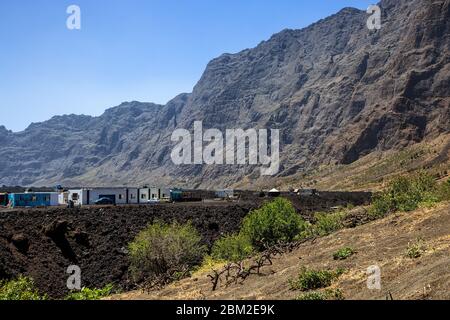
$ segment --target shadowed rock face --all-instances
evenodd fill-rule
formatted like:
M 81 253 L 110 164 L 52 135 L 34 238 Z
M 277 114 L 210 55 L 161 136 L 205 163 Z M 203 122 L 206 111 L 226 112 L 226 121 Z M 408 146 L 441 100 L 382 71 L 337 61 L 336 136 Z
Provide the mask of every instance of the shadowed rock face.
M 322 164 L 341 163 L 348 164 L 376 150 L 398 149 L 450 130 L 450 0 L 385 0 L 380 3 L 383 13 L 382 30 L 372 32 L 366 27 L 367 13 L 355 9 L 347 8 L 302 30 L 284 30 L 256 47 L 236 54 L 225 54 L 209 63 L 202 77 L 191 94 L 182 94 L 164 106 L 146 103 L 132 102 L 107 110 L 101 117 L 74 116 L 55 117 L 46 122 L 32 125 L 24 132 L 12 133 L 0 127 L 0 184 L 47 185 L 58 183 L 70 185 L 88 184 L 95 185 L 147 183 L 211 187 L 225 187 L 244 180 L 251 183 L 261 178 L 259 168 L 250 166 L 173 166 L 170 156 L 173 146 L 170 137 L 175 128 L 193 129 L 193 121 L 203 121 L 204 129 L 264 128 L 281 130 L 281 168 L 279 176 L 287 176 Z

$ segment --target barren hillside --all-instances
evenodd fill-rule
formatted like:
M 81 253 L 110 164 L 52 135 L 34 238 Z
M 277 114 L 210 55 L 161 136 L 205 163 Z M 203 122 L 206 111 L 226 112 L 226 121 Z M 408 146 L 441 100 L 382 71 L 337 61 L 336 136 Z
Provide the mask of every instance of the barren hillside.
M 111 299 L 256 299 L 296 299 L 302 292 L 290 290 L 289 280 L 294 279 L 302 267 L 333 270 L 344 267 L 345 272 L 331 287 L 342 291 L 345 299 L 384 299 L 391 294 L 393 299 L 450 299 L 450 203 L 444 203 L 433 209 L 420 209 L 414 212 L 393 214 L 384 219 L 351 229 L 346 229 L 333 234 L 304 244 L 298 249 L 275 260 L 273 266 L 264 268 L 262 276 L 251 276 L 242 284 L 219 289 L 213 293 L 211 282 L 205 273 L 195 275 L 194 277 L 174 284 L 161 291 L 145 294 L 136 291 L 115 296 Z M 382 290 L 368 290 L 366 269 L 375 264 L 381 268 Z M 423 239 L 423 243 L 426 250 L 422 257 L 415 259 L 406 256 L 408 245 L 416 242 L 419 238 Z M 355 255 L 343 261 L 334 261 L 333 254 L 343 247 L 351 247 L 358 251 Z

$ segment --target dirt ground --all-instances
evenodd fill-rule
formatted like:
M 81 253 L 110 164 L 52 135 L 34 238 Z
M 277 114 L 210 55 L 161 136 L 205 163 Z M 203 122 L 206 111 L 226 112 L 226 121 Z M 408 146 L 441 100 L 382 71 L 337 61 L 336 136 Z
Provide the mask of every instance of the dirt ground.
M 267 199 L 254 198 L 238 202 L 220 202 L 165 204 L 149 206 L 86 207 L 73 209 L 60 208 L 20 210 L 0 209 L 0 279 L 9 279 L 22 274 L 33 277 L 39 289 L 54 298 L 64 297 L 68 292 L 66 285 L 67 277 L 66 270 L 71 265 L 78 265 L 82 271 L 82 285 L 91 288 L 100 288 L 110 283 L 120 290 L 131 290 L 136 287 L 129 278 L 128 268 L 127 245 L 139 232 L 156 219 L 168 222 L 175 221 L 182 223 L 191 221 L 201 235 L 205 244 L 210 245 L 222 235 L 237 231 L 242 220 L 250 210 L 257 208 Z M 324 193 L 317 197 L 290 197 L 298 211 L 307 219 L 311 216 L 311 212 L 322 210 L 329 210 L 335 206 L 344 206 L 348 204 L 359 205 L 370 200 L 370 194 Z
M 99 288 L 111 283 L 123 290 L 132 289 L 133 285 L 128 276 L 127 244 L 144 228 L 155 219 L 166 221 L 192 222 L 202 235 L 204 244 L 209 244 L 223 233 L 233 232 L 241 220 L 256 205 L 249 203 L 238 204 L 209 205 L 197 204 L 182 205 L 140 206 L 71 209 L 57 208 L 44 210 L 8 211 L 0 213 L 0 278 L 9 278 L 24 274 L 34 278 L 39 289 L 55 298 L 64 297 L 68 292 L 66 285 L 68 275 L 65 270 L 71 265 L 78 265 L 82 271 L 82 286 Z
M 253 275 L 242 284 L 219 289 L 213 293 L 211 283 L 206 273 L 198 274 L 193 277 L 174 284 L 160 291 L 146 294 L 137 291 L 114 296 L 110 299 L 137 300 L 178 299 L 248 299 L 253 300 L 276 299 L 295 299 L 301 292 L 290 290 L 289 280 L 295 278 L 301 267 L 334 270 L 342 267 L 347 271 L 331 286 L 341 290 L 345 298 L 350 300 L 357 299 L 371 300 L 376 299 L 384 299 L 391 294 L 394 300 L 405 299 L 450 299 L 450 204 L 446 203 L 432 209 L 420 209 L 414 212 L 394 214 L 386 218 L 351 229 L 342 230 L 329 236 L 306 243 L 291 253 L 275 259 L 273 266 L 265 267 L 263 276 Z M 381 268 L 381 290 L 368 290 L 367 285 L 367 268 L 375 264 Z M 423 239 L 426 250 L 422 257 L 413 260 L 406 256 L 408 245 L 416 242 L 418 238 Z M 333 254 L 339 249 L 349 246 L 358 251 L 354 256 L 342 261 L 334 261 Z

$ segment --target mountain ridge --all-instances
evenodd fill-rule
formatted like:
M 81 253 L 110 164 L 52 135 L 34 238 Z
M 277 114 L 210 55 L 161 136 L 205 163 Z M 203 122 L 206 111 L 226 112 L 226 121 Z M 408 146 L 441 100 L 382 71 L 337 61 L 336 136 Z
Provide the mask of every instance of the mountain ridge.
M 294 29 L 286 28 L 272 35 L 269 39 L 261 41 L 258 45 L 254 47 L 241 50 L 235 53 L 224 53 L 217 57 L 212 59 L 208 62 L 207 66 L 212 63 L 216 60 L 220 60 L 224 57 L 236 55 L 249 51 L 255 48 L 264 43 L 268 42 L 277 37 L 285 33 L 293 33 L 302 31 L 306 29 L 312 28 L 314 25 L 319 24 L 341 14 L 341 12 L 345 12 L 364 13 L 364 11 L 358 9 L 353 7 L 344 7 L 338 12 L 332 15 L 319 20 L 303 28 L 299 29 Z M 122 101 L 119 105 L 111 107 L 105 109 L 101 115 L 97 116 L 90 115 L 86 114 L 77 114 L 73 113 L 56 115 L 47 120 L 32 123 L 22 131 L 14 131 L 9 130 L 5 125 L 0 125 L 0 131 L 3 127 L 8 131 L 15 133 L 19 133 L 27 130 L 31 126 L 35 125 L 44 124 L 56 118 L 57 119 L 65 118 L 69 116 L 72 117 L 82 117 L 97 118 L 102 116 L 110 110 L 116 109 L 129 104 L 154 104 L 163 107 L 170 103 L 173 99 L 174 101 L 179 96 L 192 94 L 187 92 L 185 93 L 180 93 L 172 99 L 168 101 L 166 105 L 149 102 L 135 100 L 131 101 Z
M 226 187 L 247 180 L 249 185 L 264 179 L 256 166 L 176 166 L 171 162 L 170 153 L 173 146 L 170 137 L 174 130 L 180 128 L 192 130 L 194 121 L 203 121 L 204 127 L 217 129 L 252 128 L 281 129 L 281 168 L 278 178 L 310 170 L 320 165 L 349 164 L 374 151 L 402 148 L 449 131 L 450 116 L 449 99 L 450 60 L 449 55 L 449 0 L 442 0 L 429 3 L 420 0 L 404 1 L 383 0 L 380 4 L 383 11 L 383 28 L 375 32 L 366 28 L 367 13 L 356 9 L 344 8 L 338 13 L 299 30 L 283 30 L 252 49 L 247 49 L 235 54 L 224 54 L 210 61 L 192 92 L 179 95 L 163 106 L 149 103 L 128 102 L 106 110 L 100 117 L 80 116 L 60 116 L 39 124 L 34 124 L 22 132 L 8 134 L 0 149 L 0 184 L 97 184 L 126 184 L 153 183 L 197 187 Z

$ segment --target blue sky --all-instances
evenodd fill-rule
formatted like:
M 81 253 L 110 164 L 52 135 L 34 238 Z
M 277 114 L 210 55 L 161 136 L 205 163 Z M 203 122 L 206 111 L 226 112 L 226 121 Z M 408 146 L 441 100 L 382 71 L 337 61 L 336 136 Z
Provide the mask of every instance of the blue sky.
M 31 122 L 45 121 L 55 115 L 74 113 L 78 114 L 99 115 L 106 109 L 127 101 L 135 100 L 148 102 L 165 103 L 179 93 L 190 92 L 200 77 L 209 60 L 223 53 L 233 53 L 255 46 L 275 33 L 287 28 L 302 28 L 347 6 L 363 9 L 378 1 L 353 0 L 168 0 L 0 0 L 0 109 L 1 113 L 0 124 L 14 131 L 24 130 Z M 70 30 L 66 29 L 67 7 L 74 4 L 81 8 L 81 30 Z

